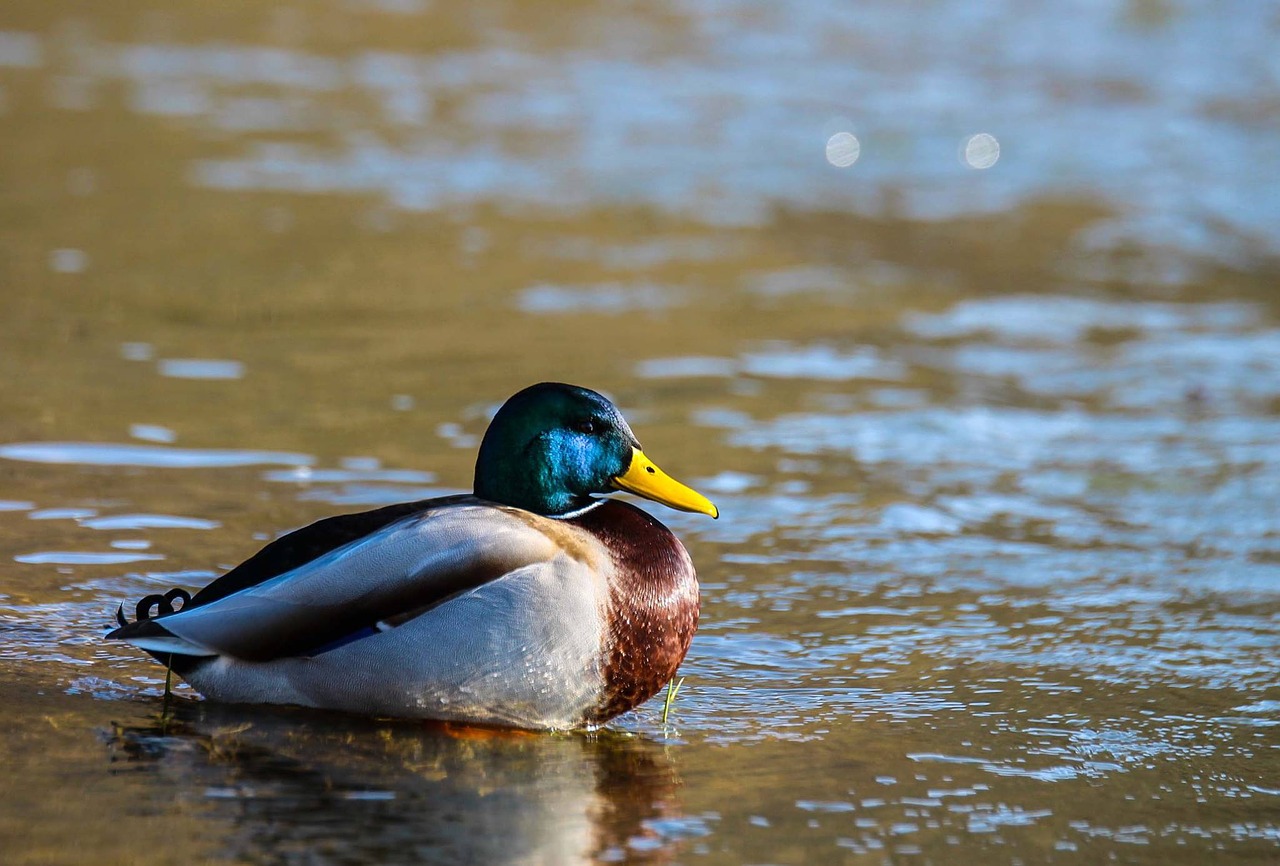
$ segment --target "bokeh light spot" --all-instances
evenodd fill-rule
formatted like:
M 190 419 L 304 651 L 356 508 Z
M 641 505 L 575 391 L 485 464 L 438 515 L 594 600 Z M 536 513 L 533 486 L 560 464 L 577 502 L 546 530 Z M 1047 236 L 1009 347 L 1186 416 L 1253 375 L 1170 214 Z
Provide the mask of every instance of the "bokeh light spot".
M 861 146 L 859 140 L 850 132 L 837 132 L 828 139 L 825 150 L 827 162 L 836 167 L 845 168 L 852 166 L 859 159 Z
M 72 274 L 82 273 L 88 266 L 88 256 L 83 250 L 71 248 L 63 248 L 51 251 L 49 258 L 49 266 L 55 273 Z
M 964 141 L 962 157 L 965 164 L 974 169 L 988 169 L 995 165 L 1000 155 L 1000 144 L 994 136 L 986 133 L 977 133 Z

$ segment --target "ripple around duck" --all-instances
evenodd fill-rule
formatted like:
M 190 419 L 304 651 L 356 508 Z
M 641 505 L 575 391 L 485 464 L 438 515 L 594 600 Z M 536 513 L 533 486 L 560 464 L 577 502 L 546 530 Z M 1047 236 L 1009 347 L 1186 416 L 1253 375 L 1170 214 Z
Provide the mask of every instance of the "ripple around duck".
M 770 343 L 735 358 L 699 357 L 695 356 L 646 359 L 637 365 L 636 372 L 640 377 L 661 379 L 704 377 L 727 378 L 744 375 L 768 379 L 782 379 L 816 381 L 843 381 L 865 379 L 893 381 L 905 377 L 906 368 L 901 362 L 886 358 L 875 348 L 866 346 L 843 350 L 827 345 L 795 346 L 782 343 Z
M 297 453 L 247 450 L 243 449 L 206 449 L 176 448 L 154 445 L 77 442 L 33 442 L 0 445 L 0 457 L 13 460 L 41 463 L 106 466 L 135 466 L 159 468 L 221 468 L 273 464 L 300 466 L 309 465 L 314 462 L 313 456 Z
M 220 528 L 221 524 L 217 521 L 198 518 L 156 514 L 123 514 L 88 518 L 80 521 L 80 525 L 88 528 L 102 530 L 135 530 L 159 528 L 171 528 L 209 530 Z
M 299 500 L 321 502 L 346 508 L 357 506 L 379 506 L 471 492 L 457 488 L 425 487 L 381 484 L 377 485 L 353 483 L 352 484 L 318 485 L 299 494 Z
M 357 468 L 323 469 L 305 465 L 286 470 L 273 470 L 263 473 L 263 478 L 269 481 L 302 485 L 321 484 L 345 484 L 369 482 L 385 482 L 395 484 L 426 484 L 435 480 L 434 473 L 416 470 L 398 469 L 387 469 L 374 466 Z
M 165 559 L 161 554 L 117 551 L 106 552 L 63 551 L 44 551 L 14 555 L 14 561 L 30 564 L 85 565 L 112 565 L 146 561 L 153 561 Z
M 672 287 L 643 283 L 635 284 L 608 283 L 594 286 L 564 286 L 541 284 L 527 288 L 520 293 L 517 303 L 518 308 L 527 313 L 541 314 L 590 313 L 618 315 L 639 310 L 654 312 L 681 305 L 683 293 Z
M 1179 304 L 1144 301 L 1121 301 L 1066 295 L 1023 295 L 963 300 L 941 314 L 909 314 L 904 320 L 905 327 L 916 336 L 928 339 L 993 337 L 1005 342 L 1059 345 L 1073 345 L 1081 342 L 1094 331 L 1136 331 L 1145 335 L 1196 330 L 1240 330 L 1256 322 L 1259 310 L 1247 304 Z
M 1170 417 L 1092 413 L 1081 410 L 1049 411 L 992 406 L 952 409 L 940 407 L 892 412 L 863 412 L 844 415 L 801 413 L 746 424 L 731 418 L 730 444 L 753 449 L 778 448 L 795 455 L 846 454 L 865 464 L 892 464 L 945 471 L 951 465 L 976 471 L 999 472 L 1038 469 L 1110 469 L 1159 478 L 1161 470 L 1173 466 L 1197 472 L 1267 463 L 1269 445 L 1280 437 L 1280 419 L 1262 417 L 1245 420 L 1226 418 L 1187 419 Z
M 233 380 L 243 378 L 245 370 L 244 364 L 240 361 L 216 359 L 160 359 L 157 364 L 157 369 L 160 375 L 172 378 L 207 380 Z

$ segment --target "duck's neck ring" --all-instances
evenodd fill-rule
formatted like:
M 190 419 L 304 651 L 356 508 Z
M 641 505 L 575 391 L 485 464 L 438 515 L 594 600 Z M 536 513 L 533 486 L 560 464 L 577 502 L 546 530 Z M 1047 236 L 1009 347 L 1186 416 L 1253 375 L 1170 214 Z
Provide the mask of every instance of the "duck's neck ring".
M 601 499 L 593 499 L 586 506 L 563 513 L 545 515 L 548 517 L 557 520 L 577 518 L 605 504 L 607 500 Z

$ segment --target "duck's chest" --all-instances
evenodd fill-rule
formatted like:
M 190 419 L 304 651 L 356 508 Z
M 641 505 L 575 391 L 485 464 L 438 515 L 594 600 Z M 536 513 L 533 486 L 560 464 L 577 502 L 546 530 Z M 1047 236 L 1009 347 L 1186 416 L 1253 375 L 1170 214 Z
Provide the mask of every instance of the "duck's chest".
M 698 623 L 699 591 L 694 567 L 682 544 L 667 528 L 646 513 L 625 503 L 610 500 L 574 520 L 601 542 L 613 561 L 605 623 L 604 693 L 586 721 L 600 723 L 629 710 L 654 696 L 674 675 L 687 652 Z

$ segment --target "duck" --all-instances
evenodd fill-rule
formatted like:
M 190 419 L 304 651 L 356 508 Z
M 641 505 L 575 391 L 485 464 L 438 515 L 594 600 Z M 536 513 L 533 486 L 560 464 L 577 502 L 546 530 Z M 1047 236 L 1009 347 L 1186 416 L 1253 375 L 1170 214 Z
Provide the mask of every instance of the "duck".
M 104 637 L 145 651 L 209 700 L 235 704 L 283 704 L 368 715 L 540 730 L 595 728 L 649 700 L 672 680 L 688 651 L 699 621 L 700 591 L 692 560 L 679 538 L 645 510 L 607 495 L 622 490 L 678 510 L 719 518 L 719 510 L 707 497 L 669 476 L 650 460 L 616 405 L 595 390 L 545 381 L 516 392 L 494 415 L 478 449 L 472 493 L 427 499 L 330 517 L 283 535 L 194 594 L 180 587 L 139 600 L 132 622 L 118 609 L 118 627 Z

